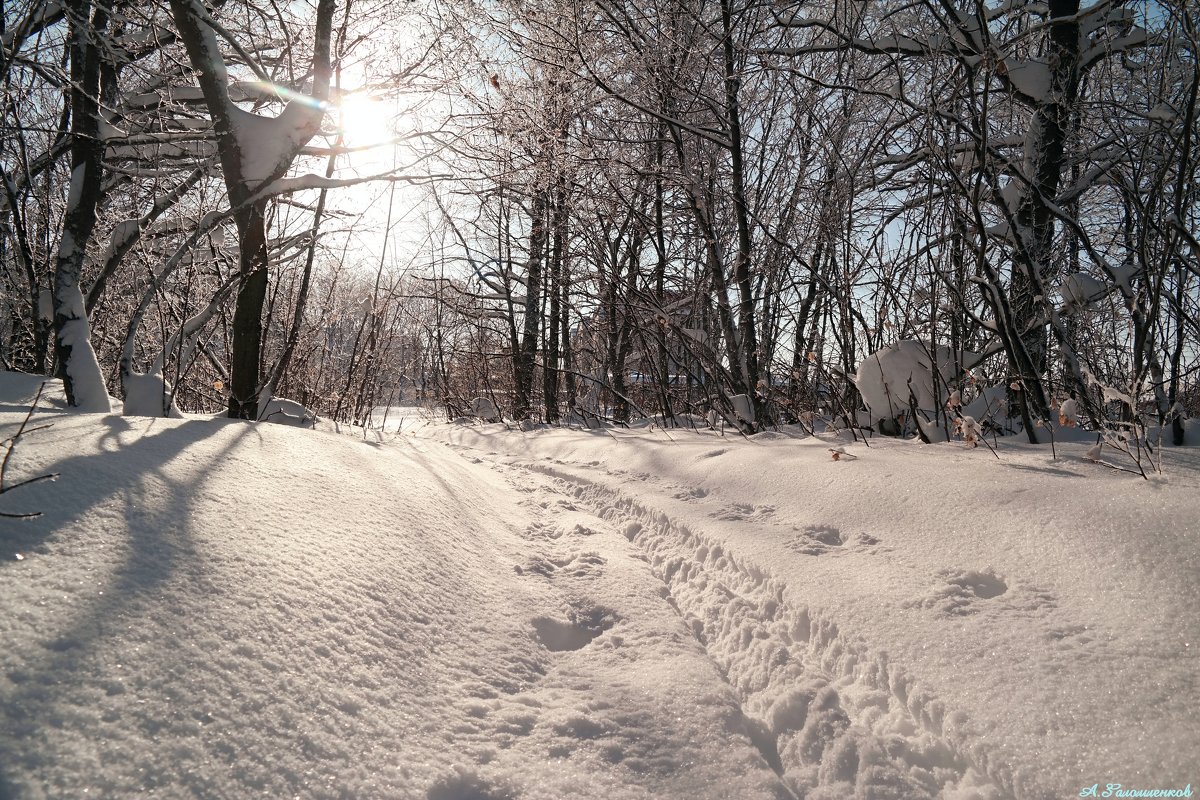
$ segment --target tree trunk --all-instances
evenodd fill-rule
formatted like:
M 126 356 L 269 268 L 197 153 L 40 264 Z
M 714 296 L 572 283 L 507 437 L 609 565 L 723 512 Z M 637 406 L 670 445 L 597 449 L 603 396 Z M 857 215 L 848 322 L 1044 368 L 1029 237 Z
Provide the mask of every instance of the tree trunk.
M 543 388 L 546 422 L 555 424 L 559 418 L 558 392 L 559 388 L 560 330 L 561 291 L 564 243 L 563 233 L 565 228 L 566 202 L 564 182 L 560 179 L 558 187 L 554 193 L 554 205 L 551 224 L 552 243 L 547 273 L 547 287 L 546 292 L 549 302 L 548 315 L 549 329 L 547 334 L 543 376 Z
M 739 66 L 736 62 L 731 0 L 722 0 L 721 6 L 723 33 L 724 78 L 727 121 L 730 141 L 733 198 L 737 236 L 737 251 L 733 266 L 733 281 L 738 293 L 737 323 L 738 327 L 738 361 L 729 365 L 730 369 L 741 378 L 743 390 L 752 399 L 757 425 L 763 418 L 763 403 L 756 389 L 760 374 L 754 295 L 751 280 L 752 236 L 749 205 L 745 183 L 740 103 L 741 80 Z
M 518 419 L 527 418 L 532 412 L 532 400 L 534 381 L 534 370 L 540 330 L 540 291 L 542 280 L 542 271 L 546 239 L 546 226 L 545 221 L 547 202 L 545 192 L 540 190 L 535 193 L 532 212 L 529 256 L 525 281 L 526 293 L 520 357 L 516 366 L 514 416 Z
M 107 28 L 109 16 L 106 7 L 97 7 L 93 13 L 90 0 L 76 0 L 70 4 L 71 136 L 71 183 L 55 272 L 54 293 L 54 321 L 57 374 L 63 381 L 68 404 L 85 411 L 110 412 L 105 382 L 90 342 L 90 331 L 81 284 L 82 269 L 95 225 L 101 190 L 103 143 L 99 136 L 100 40 Z
M 1066 144 L 1079 86 L 1080 29 L 1076 16 L 1079 11 L 1079 0 L 1051 0 L 1049 4 L 1051 18 L 1047 58 L 1050 69 L 1050 84 L 1044 96 L 1037 101 L 1026 138 L 1025 185 L 1015 214 L 1022 241 L 1017 253 L 1012 285 L 1014 321 L 1030 363 L 1016 365 L 1028 390 L 1021 394 L 1035 416 L 1043 418 L 1050 412 L 1041 382 L 1048 366 L 1046 323 L 1038 321 L 1042 301 L 1035 300 L 1055 273 L 1051 260 L 1055 223 L 1050 204 L 1055 202 L 1066 160 Z
M 268 255 L 266 243 L 265 204 L 256 202 L 245 212 L 235 215 L 241 244 L 239 259 L 239 283 L 232 329 L 233 345 L 231 355 L 229 413 L 230 418 L 257 419 L 258 415 L 262 327 L 262 314 L 268 287 Z
M 264 200 L 252 200 L 261 183 L 283 175 L 305 142 L 318 131 L 323 112 L 321 105 L 313 106 L 307 98 L 290 101 L 284 113 L 297 109 L 297 135 L 290 148 L 282 148 L 266 179 L 251 180 L 233 119 L 238 111 L 229 96 L 228 76 L 214 31 L 202 20 L 207 13 L 199 0 L 170 0 L 172 14 L 201 88 L 214 127 L 227 191 L 235 216 L 240 242 L 239 267 L 240 279 L 232 331 L 230 395 L 228 413 L 232 418 L 257 419 L 261 371 L 262 312 L 267 294 L 268 264 Z M 313 61 L 313 100 L 324 101 L 328 96 L 332 73 L 330 54 L 335 0 L 318 0 Z

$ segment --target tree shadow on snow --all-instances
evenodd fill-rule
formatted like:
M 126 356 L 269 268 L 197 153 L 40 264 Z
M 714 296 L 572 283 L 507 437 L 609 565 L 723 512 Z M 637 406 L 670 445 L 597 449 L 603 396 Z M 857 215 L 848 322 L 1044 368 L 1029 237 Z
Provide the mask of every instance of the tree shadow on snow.
M 1027 464 L 1010 463 L 1005 464 L 1008 468 L 1023 471 L 1036 473 L 1058 477 L 1075 478 L 1080 478 L 1085 476 L 1083 474 L 1060 467 L 1031 465 Z
M 74 456 L 38 468 L 38 472 L 59 472 L 59 481 L 35 484 L 21 490 L 21 507 L 43 510 L 44 516 L 0 529 L 0 545 L 6 550 L 0 564 L 0 582 L 20 581 L 23 562 L 14 560 L 12 553 L 26 552 L 28 560 L 51 557 L 88 560 L 90 552 L 119 547 L 128 551 L 103 585 L 79 593 L 69 610 L 76 615 L 20 662 L 21 675 L 9 675 L 12 691 L 0 695 L 0 715 L 5 735 L 0 738 L 0 800 L 19 797 L 17 777 L 22 774 L 22 752 L 11 744 L 38 740 L 38 727 L 54 717 L 57 705 L 78 683 L 69 677 L 93 668 L 91 656 L 98 642 L 117 629 L 114 623 L 190 562 L 202 557 L 194 546 L 190 521 L 195 490 L 255 426 L 212 420 L 191 420 L 154 431 L 154 424 L 138 433 L 124 417 L 109 416 L 98 422 L 109 428 L 99 438 L 103 453 Z M 220 451 L 200 458 L 191 448 L 229 425 L 244 425 Z M 111 527 L 96 519 L 100 506 L 115 499 L 120 501 L 127 525 L 118 527 L 119 539 Z M 174 469 L 177 477 L 168 476 L 163 466 L 178 459 L 191 459 Z M 53 579 L 41 581 L 50 590 Z

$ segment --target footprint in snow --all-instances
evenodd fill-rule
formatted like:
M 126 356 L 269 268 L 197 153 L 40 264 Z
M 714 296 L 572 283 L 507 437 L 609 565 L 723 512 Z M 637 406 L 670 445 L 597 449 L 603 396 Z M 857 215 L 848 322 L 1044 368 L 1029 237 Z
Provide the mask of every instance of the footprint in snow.
M 525 564 L 519 564 L 514 566 L 514 571 L 519 575 L 538 575 L 544 577 L 550 577 L 558 570 L 559 566 L 554 560 L 542 556 L 536 555 L 529 558 Z
M 755 506 L 741 503 L 736 503 L 727 508 L 713 512 L 709 515 L 717 520 L 736 521 L 756 521 L 765 519 L 774 515 L 776 509 L 772 506 L 764 505 Z
M 527 539 L 549 539 L 556 540 L 562 536 L 562 531 L 551 524 L 539 522 L 534 522 L 525 528 L 522 535 Z
M 809 525 L 785 542 L 785 547 L 795 553 L 816 556 L 831 552 L 841 548 L 845 543 L 845 539 L 839 529 L 833 526 L 817 525 Z
M 567 622 L 549 617 L 537 617 L 532 622 L 536 638 L 548 651 L 561 652 L 578 650 L 586 646 L 603 633 L 613 627 L 617 619 L 615 612 L 601 607 L 597 607 L 581 611 L 571 611 Z
M 574 553 L 564 558 L 550 558 L 543 556 L 532 556 L 522 565 L 516 565 L 513 569 L 520 575 L 537 575 L 548 578 L 558 574 L 579 578 L 592 576 L 601 573 L 606 562 L 604 557 L 594 552 Z
M 592 552 L 575 554 L 567 563 L 560 566 L 562 574 L 572 577 L 579 578 L 595 576 L 603 572 L 603 567 L 607 563 L 605 558 L 598 553 Z
M 990 600 L 1004 595 L 1009 589 L 1007 582 L 992 570 L 971 570 L 952 569 L 940 571 L 937 575 L 939 583 L 924 597 L 910 601 L 908 605 L 938 610 L 947 615 L 963 616 L 977 613 L 985 607 L 980 601 Z
M 690 488 L 686 488 L 672 495 L 675 499 L 687 501 L 692 501 L 703 498 L 708 496 L 709 491 L 701 487 L 694 487 Z

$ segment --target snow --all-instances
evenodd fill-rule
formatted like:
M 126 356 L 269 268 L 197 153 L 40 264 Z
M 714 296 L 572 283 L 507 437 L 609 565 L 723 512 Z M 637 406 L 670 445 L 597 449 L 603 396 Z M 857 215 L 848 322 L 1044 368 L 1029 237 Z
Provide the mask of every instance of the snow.
M 110 413 L 112 400 L 107 394 L 105 380 L 91 343 L 89 322 L 84 307 L 83 295 L 77 285 L 58 287 L 56 315 L 65 319 L 58 334 L 61 343 L 70 349 L 70 357 L 64 369 L 72 381 L 76 406 L 80 411 L 88 413 Z M 64 241 L 69 237 L 64 234 Z
M 1170 124 L 1176 122 L 1181 115 L 1167 103 L 1160 103 L 1150 110 L 1147 114 L 1147 118 L 1153 120 Z
M 1147 482 L 1086 461 L 1087 444 L 1059 443 L 1057 461 L 1044 449 L 1001 441 L 997 451 L 881 439 L 863 443 L 785 431 L 746 438 L 710 431 L 515 429 L 505 425 L 441 425 L 408 413 L 397 436 L 345 436 L 320 421 L 314 431 L 209 418 L 161 419 L 65 413 L 59 388 L 41 406 L 10 460 L 8 483 L 52 471 L 62 477 L 0 495 L 0 511 L 43 510 L 43 517 L 0 529 L 0 797 L 33 797 L 764 798 L 1071 798 L 1093 783 L 1164 789 L 1195 785 L 1200 726 L 1196 716 L 1200 603 L 1193 586 L 1199 566 L 1200 458 L 1194 448 L 1166 451 L 1166 475 Z M 0 372 L 0 437 L 12 435 L 42 379 Z
M 234 106 L 230 108 L 234 132 L 241 153 L 243 177 L 249 187 L 254 187 L 285 169 L 301 146 L 306 143 L 325 112 L 324 104 L 312 104 L 303 100 L 295 100 L 287 104 L 279 116 L 272 118 L 245 111 Z
M 1127 264 L 1116 267 L 1108 267 L 1119 288 L 1126 296 L 1135 294 L 1132 284 L 1132 280 L 1139 273 L 1139 268 L 1133 264 Z
M 275 397 L 264 393 L 260 398 L 258 414 L 257 418 L 261 421 L 297 427 L 311 428 L 320 420 L 319 416 L 314 412 L 299 402 L 284 398 Z
M 1068 309 L 1072 307 L 1079 309 L 1085 308 L 1103 298 L 1107 292 L 1105 284 L 1084 272 L 1076 272 L 1067 276 L 1060 287 L 1060 292 Z
M 48 323 L 52 323 L 54 318 L 54 308 L 53 293 L 48 289 L 40 289 L 38 296 L 38 315 L 40 320 Z
M 736 417 L 740 420 L 749 423 L 753 423 L 755 419 L 754 407 L 751 398 L 745 394 L 738 394 L 730 397 L 730 401 L 733 407 Z
M 1078 424 L 1079 412 L 1077 401 L 1070 397 L 1062 402 L 1059 409 L 1059 421 L 1060 425 L 1068 427 L 1073 427 Z
M 497 406 L 491 399 L 484 397 L 477 397 L 472 400 L 471 407 L 471 415 L 482 419 L 486 421 L 500 421 L 501 417 L 501 413 Z
M 956 359 L 951 351 L 943 346 L 936 346 L 939 378 L 935 388 L 933 377 L 933 360 L 928 344 L 913 340 L 901 340 L 867 356 L 859 365 L 854 381 L 871 415 L 872 424 L 882 420 L 891 420 L 903 415 L 909 410 L 910 398 L 915 401 L 915 409 L 933 411 L 944 405 L 950 394 L 949 388 L 959 376 L 955 370 Z M 966 361 L 975 354 L 963 353 L 957 360 L 962 367 L 970 366 Z
M 117 223 L 111 232 L 108 245 L 101 259 L 101 263 L 107 263 L 112 257 L 117 252 L 140 234 L 140 221 L 136 219 L 128 219 Z
M 182 414 L 172 400 L 167 406 L 166 399 L 171 396 L 172 390 L 160 373 L 131 373 L 123 376 L 122 381 L 125 396 L 122 409 L 123 416 L 137 416 L 182 418 Z M 164 414 L 164 405 L 167 413 Z
M 1045 103 L 1049 98 L 1052 81 L 1050 68 L 1046 63 L 1035 60 L 1017 61 L 1005 61 L 1007 68 L 1007 76 L 1012 85 L 1017 91 L 1036 102 Z
M 1015 214 L 1018 208 L 1023 194 L 1022 185 L 1019 181 L 1010 179 L 999 191 L 999 200 L 1006 206 L 1010 213 Z M 1012 232 L 1004 228 L 1004 235 L 1012 236 Z
M 72 170 L 66 207 L 69 212 L 78 207 L 82 195 L 87 169 L 84 164 L 78 164 Z M 73 243 L 68 243 L 68 234 L 64 234 L 64 243 L 60 245 L 60 258 L 67 258 L 73 250 Z

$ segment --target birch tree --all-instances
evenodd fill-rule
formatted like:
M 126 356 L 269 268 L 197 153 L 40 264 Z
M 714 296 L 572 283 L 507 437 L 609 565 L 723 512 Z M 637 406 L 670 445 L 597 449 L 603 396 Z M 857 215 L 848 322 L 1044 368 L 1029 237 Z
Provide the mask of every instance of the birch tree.
M 306 143 L 318 132 L 326 107 L 332 75 L 330 52 L 336 0 L 319 0 L 317 7 L 309 92 L 287 88 L 288 103 L 278 117 L 270 118 L 242 110 L 230 99 L 229 78 L 218 36 L 223 34 L 232 48 L 239 49 L 238 43 L 228 36 L 200 0 L 171 0 L 171 9 L 213 123 L 226 188 L 238 232 L 239 248 L 239 280 L 233 324 L 228 416 L 246 419 L 258 418 L 262 359 L 262 314 L 268 286 L 268 256 L 266 226 L 267 201 L 260 192 L 273 181 L 283 176 Z
M 69 27 L 69 39 L 71 118 L 70 143 L 71 179 L 55 271 L 53 288 L 55 349 L 59 375 L 63 381 L 68 404 L 83 411 L 107 413 L 110 409 L 105 383 L 91 343 L 90 330 L 81 283 L 82 270 L 95 225 L 101 194 L 103 147 L 99 110 L 101 88 L 102 50 L 110 19 L 109 7 L 86 0 L 74 0 L 65 6 Z

